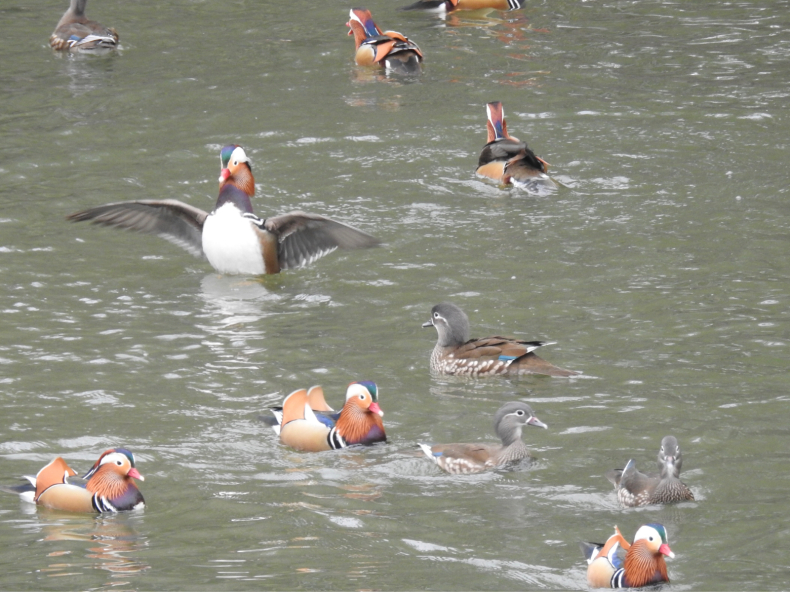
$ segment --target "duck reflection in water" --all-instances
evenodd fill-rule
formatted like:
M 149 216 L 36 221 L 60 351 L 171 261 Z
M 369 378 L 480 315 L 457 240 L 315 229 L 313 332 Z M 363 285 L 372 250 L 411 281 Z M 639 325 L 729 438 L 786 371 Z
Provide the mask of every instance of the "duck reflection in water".
M 74 514 L 65 515 L 61 512 L 40 509 L 36 517 L 44 542 L 54 544 L 54 548 L 47 555 L 55 561 L 40 570 L 51 577 L 62 576 L 68 573 L 83 573 L 84 567 L 90 567 L 111 572 L 113 579 L 105 585 L 114 587 L 125 584 L 115 578 L 134 576 L 152 567 L 134 557 L 135 553 L 142 551 L 147 545 L 147 540 L 134 529 L 130 522 L 141 518 L 135 516 L 112 514 L 104 514 L 97 517 Z M 84 556 L 88 559 L 87 563 L 73 554 L 78 552 L 73 545 L 56 545 L 65 541 L 69 542 L 82 541 L 86 543 Z M 73 556 L 71 560 L 65 559 L 69 555 Z

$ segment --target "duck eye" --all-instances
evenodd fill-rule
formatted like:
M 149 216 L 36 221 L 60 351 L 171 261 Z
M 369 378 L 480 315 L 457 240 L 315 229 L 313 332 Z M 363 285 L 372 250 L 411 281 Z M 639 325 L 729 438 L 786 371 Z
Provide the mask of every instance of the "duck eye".
M 438 312 L 435 312 L 434 314 L 434 318 L 438 319 L 440 316 Z
M 234 166 L 237 166 L 238 164 L 238 160 L 236 160 L 233 162 Z
M 118 466 L 122 466 L 123 463 L 121 462 L 123 461 L 117 460 L 116 463 Z
M 515 413 L 517 414 L 515 415 L 522 416 L 525 414 L 523 410 L 519 410 Z
M 648 539 L 651 543 L 654 539 L 654 537 L 650 536 Z
M 359 399 L 363 401 L 365 400 L 365 396 L 364 394 L 360 394 L 359 396 L 358 394 Z

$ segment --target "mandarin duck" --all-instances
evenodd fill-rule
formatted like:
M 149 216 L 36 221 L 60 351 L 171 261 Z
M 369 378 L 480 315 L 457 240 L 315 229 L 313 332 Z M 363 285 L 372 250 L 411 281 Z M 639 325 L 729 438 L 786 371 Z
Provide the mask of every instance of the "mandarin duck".
M 401 7 L 400 10 L 422 10 L 426 12 L 433 13 L 443 16 L 449 13 L 459 10 L 489 10 L 494 9 L 508 11 L 519 9 L 524 5 L 525 0 L 420 0 L 408 6 Z
M 564 377 L 575 375 L 579 372 L 563 369 L 553 365 L 534 354 L 533 350 L 551 343 L 539 341 L 524 341 L 498 336 L 475 339 L 470 339 L 470 333 L 468 317 L 460 308 L 451 303 L 440 303 L 431 309 L 431 318 L 422 327 L 436 327 L 438 339 L 430 358 L 431 371 L 440 374 L 482 376 L 499 375 L 541 374 Z
M 694 500 L 693 492 L 679 478 L 682 465 L 682 456 L 677 439 L 673 436 L 665 436 L 662 440 L 658 456 L 658 473 L 651 472 L 644 474 L 637 470 L 633 459 L 629 460 L 624 469 L 615 469 L 607 472 L 606 477 L 614 484 L 618 499 L 624 506 L 631 507 L 655 504 L 668 504 Z
M 480 443 L 468 443 L 437 445 L 418 444 L 424 453 L 446 472 L 453 474 L 469 474 L 499 467 L 531 457 L 530 451 L 522 440 L 522 430 L 525 425 L 545 428 L 549 427 L 537 418 L 530 406 L 522 402 L 508 402 L 496 412 L 494 419 L 494 430 L 501 440 L 501 445 Z
M 88 52 L 113 49 L 117 47 L 119 36 L 114 28 L 106 28 L 97 22 L 88 20 L 85 15 L 85 7 L 88 0 L 70 0 L 70 6 L 62 16 L 50 38 L 50 45 L 54 50 L 77 52 Z
M 370 12 L 363 8 L 354 8 L 350 10 L 350 19 L 346 24 L 350 29 L 348 35 L 354 36 L 356 50 L 355 60 L 358 65 L 367 66 L 377 64 L 390 71 L 402 74 L 415 74 L 421 72 L 422 53 L 418 46 L 399 32 L 391 31 L 382 32 L 375 23 Z
M 368 248 L 379 244 L 378 239 L 353 227 L 320 215 L 296 211 L 264 219 L 254 215 L 250 198 L 254 195 L 255 185 L 249 160 L 241 146 L 228 144 L 221 151 L 220 191 L 214 210 L 210 213 L 176 200 L 142 200 L 107 204 L 71 214 L 66 218 L 72 221 L 84 221 L 157 235 L 185 249 L 197 257 L 205 256 L 217 272 L 229 274 L 274 274 L 311 263 L 338 248 Z
M 82 485 L 68 482 L 69 477 L 73 477 L 77 474 L 61 457 L 57 457 L 38 472 L 36 476 L 24 476 L 31 483 L 15 487 L 3 487 L 4 490 L 17 493 L 26 501 L 54 509 L 75 512 L 116 512 L 139 509 L 145 506 L 144 498 L 132 479 L 143 481 L 143 476 L 136 470 L 133 452 L 123 448 L 114 448 L 104 452 L 89 471 L 81 478 L 88 481 Z
M 547 174 L 548 163 L 534 154 L 527 144 L 508 134 L 501 101 L 487 103 L 487 142 L 480 154 L 476 174 L 499 182 L 505 185 L 511 185 L 533 191 L 537 191 L 542 188 L 555 188 L 555 184 Z
M 674 559 L 674 554 L 668 545 L 666 528 L 662 525 L 654 523 L 641 526 L 636 533 L 633 543 L 629 544 L 620 533 L 619 529 L 615 526 L 615 534 L 610 537 L 605 544 L 580 542 L 582 551 L 588 564 L 587 573 L 587 582 L 591 587 L 608 588 L 642 587 L 669 581 L 664 555 Z
M 337 449 L 358 444 L 367 445 L 387 440 L 382 420 L 383 413 L 378 404 L 378 391 L 375 383 L 368 381 L 358 381 L 350 384 L 347 390 L 345 402 L 340 412 L 336 413 L 326 404 L 322 387 L 312 387 L 308 390 L 302 389 L 293 392 L 284 400 L 282 408 L 272 409 L 277 424 L 273 426 L 283 443 L 297 449 L 312 452 Z

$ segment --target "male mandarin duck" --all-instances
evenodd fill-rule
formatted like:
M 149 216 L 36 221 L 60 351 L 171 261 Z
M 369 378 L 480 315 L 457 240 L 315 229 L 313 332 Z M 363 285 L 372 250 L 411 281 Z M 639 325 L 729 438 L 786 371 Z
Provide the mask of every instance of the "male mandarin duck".
M 84 486 L 69 483 L 68 478 L 77 475 L 60 456 L 56 458 L 39 471 L 35 477 L 25 476 L 31 484 L 3 489 L 18 493 L 24 500 L 53 509 L 76 512 L 116 512 L 139 509 L 145 506 L 144 498 L 132 479 L 143 481 L 143 477 L 135 467 L 135 460 L 131 451 L 123 448 L 116 448 L 105 451 L 82 479 L 87 481 Z
M 350 384 L 347 390 L 346 399 L 342 409 L 337 414 L 325 403 L 322 387 L 312 387 L 309 391 L 302 389 L 293 392 L 284 400 L 282 409 L 272 409 L 277 425 L 273 426 L 283 443 L 296 449 L 313 452 L 343 448 L 358 444 L 367 445 L 387 440 L 382 420 L 383 413 L 378 404 L 378 391 L 375 383 L 368 381 L 358 381 Z
M 470 333 L 468 317 L 460 308 L 451 303 L 442 303 L 432 307 L 430 320 L 421 327 L 436 327 L 438 339 L 430 358 L 430 367 L 432 372 L 453 375 L 470 375 L 475 376 L 537 374 L 565 377 L 579 374 L 574 371 L 563 369 L 553 365 L 534 354 L 533 350 L 550 343 L 539 341 L 524 341 L 498 336 L 470 340 Z
M 85 15 L 85 7 L 88 0 L 70 0 L 70 5 L 58 23 L 50 38 L 50 45 L 54 50 L 76 52 L 114 49 L 117 45 L 119 37 L 115 29 L 106 28 L 97 22 L 88 20 Z
M 508 134 L 501 101 L 487 103 L 487 142 L 480 155 L 476 172 L 478 175 L 492 179 L 506 185 L 511 185 L 535 191 L 542 187 L 551 188 L 557 187 L 547 174 L 548 163 L 534 154 L 527 144 Z
M 662 525 L 654 523 L 641 526 L 634 537 L 634 542 L 629 545 L 615 525 L 615 533 L 603 545 L 595 543 L 579 543 L 588 565 L 587 572 L 587 580 L 590 587 L 605 588 L 637 588 L 669 581 L 664 555 L 674 559 L 674 555 L 668 544 L 666 528 Z
M 607 472 L 606 477 L 614 484 L 618 499 L 624 506 L 632 507 L 653 504 L 667 504 L 694 500 L 693 492 L 679 479 L 682 463 L 682 456 L 677 439 L 673 436 L 666 436 L 662 440 L 658 456 L 658 462 L 659 472 L 643 474 L 637 470 L 633 459 L 629 460 L 624 469 L 615 469 Z
M 469 443 L 437 445 L 418 444 L 424 453 L 446 472 L 453 474 L 469 474 L 504 466 L 530 457 L 530 451 L 522 440 L 522 430 L 525 425 L 545 428 L 549 427 L 537 418 L 530 406 L 522 402 L 508 402 L 497 411 L 494 420 L 494 430 L 501 440 L 501 445 L 478 443 Z
M 68 215 L 70 221 L 84 221 L 157 235 L 185 249 L 197 257 L 205 256 L 219 273 L 260 275 L 276 273 L 308 264 L 338 248 L 365 248 L 379 245 L 378 239 L 353 227 L 323 216 L 296 211 L 261 220 L 254 214 L 250 198 L 254 195 L 255 185 L 249 160 L 241 146 L 228 144 L 221 151 L 220 191 L 214 210 L 210 213 L 176 200 L 142 200 L 107 204 Z
M 375 23 L 370 12 L 363 8 L 352 8 L 350 12 L 350 20 L 346 23 L 350 29 L 348 34 L 354 36 L 356 49 L 355 60 L 358 65 L 367 66 L 377 64 L 393 72 L 404 74 L 413 74 L 421 72 L 422 53 L 418 46 L 400 33 L 393 31 L 382 32 Z
M 442 16 L 458 10 L 474 10 L 493 9 L 509 11 L 515 10 L 521 8 L 524 4 L 526 0 L 419 0 L 412 4 L 401 8 L 401 10 L 421 10 L 432 13 L 435 13 Z

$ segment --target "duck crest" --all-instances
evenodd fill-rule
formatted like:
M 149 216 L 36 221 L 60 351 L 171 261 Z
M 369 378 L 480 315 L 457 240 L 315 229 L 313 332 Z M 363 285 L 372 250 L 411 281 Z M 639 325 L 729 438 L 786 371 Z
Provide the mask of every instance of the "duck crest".
M 506 122 L 504 118 L 504 113 L 502 103 L 498 101 L 487 103 L 487 112 L 488 116 L 487 127 L 487 143 L 502 139 L 509 138 Z
M 384 35 L 372 19 L 372 15 L 369 10 L 362 8 L 352 8 L 349 15 L 350 19 L 348 25 L 350 28 L 349 35 L 354 35 L 357 49 L 367 38 Z

